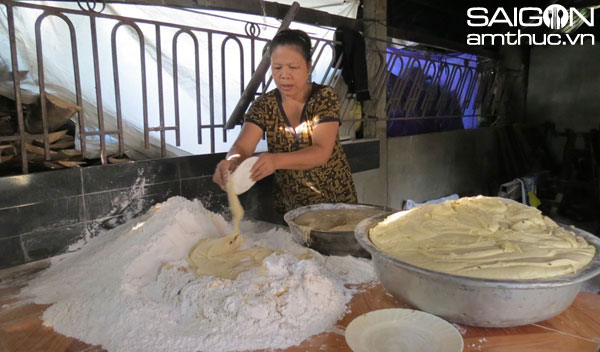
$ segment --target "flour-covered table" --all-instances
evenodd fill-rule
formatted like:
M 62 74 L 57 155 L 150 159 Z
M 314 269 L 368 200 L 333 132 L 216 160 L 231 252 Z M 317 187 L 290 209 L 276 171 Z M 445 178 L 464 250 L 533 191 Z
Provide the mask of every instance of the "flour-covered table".
M 597 352 L 600 346 L 600 295 L 596 292 L 581 292 L 570 307 L 557 317 L 535 324 L 511 328 L 480 328 L 455 324 L 464 339 L 464 351 L 545 351 L 583 351 Z M 0 352 L 35 351 L 78 352 L 104 351 L 101 346 L 91 346 L 83 342 L 57 333 L 50 327 L 43 327 L 41 317 L 48 305 L 27 304 L 19 306 L 17 296 L 19 291 L 35 273 L 47 266 L 49 262 L 40 262 L 0 272 Z M 411 308 L 391 297 L 379 283 L 364 286 L 364 292 L 355 295 L 350 303 L 350 311 L 337 324 L 334 332 L 323 333 L 310 338 L 299 345 L 283 350 L 288 352 L 313 351 L 350 351 L 343 334 L 345 328 L 353 319 L 362 314 L 373 310 L 389 308 Z

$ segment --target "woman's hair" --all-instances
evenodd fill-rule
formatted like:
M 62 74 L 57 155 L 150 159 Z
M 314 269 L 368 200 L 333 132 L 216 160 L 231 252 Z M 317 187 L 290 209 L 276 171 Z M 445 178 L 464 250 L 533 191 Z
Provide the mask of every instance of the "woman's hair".
M 300 47 L 300 52 L 303 57 L 308 64 L 311 60 L 311 42 L 310 38 L 304 31 L 298 30 L 285 29 L 277 33 L 270 43 L 269 50 L 269 54 L 272 54 L 275 48 L 279 46 L 290 45 L 294 45 Z

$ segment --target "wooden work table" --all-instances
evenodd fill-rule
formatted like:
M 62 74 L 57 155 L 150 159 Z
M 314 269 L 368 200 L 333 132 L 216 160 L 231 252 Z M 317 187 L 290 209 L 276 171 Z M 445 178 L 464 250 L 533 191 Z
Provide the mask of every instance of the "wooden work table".
M 542 351 L 567 351 L 598 352 L 600 345 L 600 294 L 588 292 L 581 292 L 570 307 L 560 315 L 549 320 L 525 326 L 510 328 L 480 328 L 455 324 L 464 339 L 464 351 L 507 351 L 514 352 L 525 351 L 529 352 Z M 33 352 L 37 351 L 82 352 L 104 351 L 100 346 L 93 346 L 55 332 L 51 328 L 42 326 L 41 316 L 47 305 L 28 304 L 14 307 L 19 290 L 39 267 L 33 269 L 29 267 L 29 273 L 12 272 L 8 279 L 0 275 L 0 352 Z M 379 283 L 363 286 L 364 291 L 354 296 L 350 304 L 350 311 L 337 325 L 341 333 L 325 333 L 312 337 L 301 344 L 284 350 L 288 352 L 325 351 L 351 351 L 345 341 L 343 330 L 353 319 L 362 314 L 373 310 L 389 308 L 409 308 L 409 306 L 398 301 L 388 294 Z

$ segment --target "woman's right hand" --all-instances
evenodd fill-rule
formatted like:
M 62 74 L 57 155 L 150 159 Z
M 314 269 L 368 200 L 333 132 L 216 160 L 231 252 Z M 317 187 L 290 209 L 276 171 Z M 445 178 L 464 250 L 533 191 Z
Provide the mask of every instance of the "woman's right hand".
M 217 164 L 213 177 L 213 182 L 219 185 L 222 190 L 226 191 L 226 184 L 229 173 L 233 171 L 237 167 L 238 163 L 237 159 L 228 160 L 224 159 Z

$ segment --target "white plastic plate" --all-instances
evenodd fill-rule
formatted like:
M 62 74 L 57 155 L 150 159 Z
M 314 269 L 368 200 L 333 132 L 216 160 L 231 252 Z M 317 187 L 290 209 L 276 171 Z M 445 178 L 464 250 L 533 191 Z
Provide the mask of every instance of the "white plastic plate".
M 233 181 L 236 194 L 241 194 L 245 192 L 251 188 L 255 183 L 251 178 L 251 169 L 258 159 L 257 155 L 246 159 L 238 166 L 230 176 L 233 177 L 232 181 Z
M 364 314 L 354 319 L 347 327 L 345 333 L 346 342 L 354 352 L 420 352 L 424 351 L 435 352 L 459 352 L 463 350 L 463 339 L 457 329 L 450 323 L 434 315 L 419 311 L 407 309 L 381 309 Z

